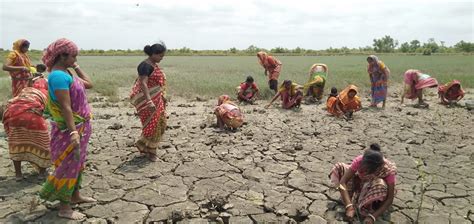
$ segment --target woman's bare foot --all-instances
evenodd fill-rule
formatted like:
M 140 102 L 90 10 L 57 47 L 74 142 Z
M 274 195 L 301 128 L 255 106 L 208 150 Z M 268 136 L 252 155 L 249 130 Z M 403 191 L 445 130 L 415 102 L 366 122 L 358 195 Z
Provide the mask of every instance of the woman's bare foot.
M 24 178 L 21 174 L 20 175 L 16 175 L 15 178 L 16 181 L 19 182 L 23 180 Z
M 148 153 L 148 159 L 153 162 L 155 162 L 159 159 L 158 158 L 155 154 L 151 153 Z
M 86 216 L 85 214 L 75 211 L 70 208 L 68 209 L 58 211 L 58 216 L 60 217 L 69 219 L 74 220 L 80 220 L 85 218 Z
M 82 196 L 79 195 L 79 196 L 71 198 L 71 204 L 89 203 L 96 202 L 97 200 L 93 199 L 95 198 Z

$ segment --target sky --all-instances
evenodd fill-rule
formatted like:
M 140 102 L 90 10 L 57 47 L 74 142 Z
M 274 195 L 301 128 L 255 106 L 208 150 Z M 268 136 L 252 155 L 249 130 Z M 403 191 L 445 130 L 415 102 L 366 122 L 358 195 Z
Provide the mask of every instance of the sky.
M 429 1 L 413 0 L 333 0 L 329 1 L 313 0 L 304 1 L 300 0 L 169 0 L 0 0 L 0 48 L 10 49 L 14 41 L 21 38 L 29 40 L 31 49 L 42 49 L 55 40 L 63 37 L 73 40 L 81 49 L 142 49 L 147 44 L 164 41 L 168 48 L 175 49 L 185 47 L 198 50 L 209 49 L 228 49 L 234 47 L 238 49 L 245 49 L 251 45 L 269 49 L 277 47 L 291 48 L 320 49 L 347 47 L 352 48 L 371 46 L 374 38 L 379 38 L 388 35 L 402 43 L 416 39 L 425 42 L 430 38 L 443 42 L 448 46 L 452 46 L 461 40 L 474 42 L 474 0 L 454 1 L 433 0 Z

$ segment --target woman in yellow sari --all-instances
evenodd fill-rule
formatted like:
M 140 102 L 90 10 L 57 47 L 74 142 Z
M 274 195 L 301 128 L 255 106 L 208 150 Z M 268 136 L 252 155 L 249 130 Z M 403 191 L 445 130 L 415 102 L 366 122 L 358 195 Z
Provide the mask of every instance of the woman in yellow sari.
M 347 119 L 352 118 L 352 113 L 361 110 L 362 106 L 361 105 L 361 101 L 357 94 L 358 91 L 356 85 L 350 85 L 340 92 L 340 94 L 336 97 L 330 97 L 327 101 L 327 109 L 329 113 L 338 117 L 342 116 Z
M 27 87 L 29 82 L 31 78 L 31 75 L 36 69 L 32 66 L 30 58 L 27 54 L 30 44 L 30 42 L 24 39 L 20 39 L 13 43 L 13 48 L 7 57 L 2 68 L 5 71 L 9 72 L 12 80 L 12 97 L 16 96 L 20 93 L 23 88 Z
M 328 69 L 327 65 L 323 64 L 314 64 L 311 68 L 309 72 L 309 78 L 307 82 L 304 86 L 304 92 L 306 97 L 310 97 L 319 101 L 322 99 L 324 88 L 328 74 Z

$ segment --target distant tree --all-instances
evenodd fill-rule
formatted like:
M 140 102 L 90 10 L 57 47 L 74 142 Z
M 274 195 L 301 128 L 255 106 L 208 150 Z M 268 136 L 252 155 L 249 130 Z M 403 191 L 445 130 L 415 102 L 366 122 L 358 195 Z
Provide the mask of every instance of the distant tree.
M 410 52 L 416 52 L 421 46 L 421 45 L 420 41 L 416 40 L 412 40 L 410 43 Z
M 387 35 L 386 36 L 379 39 L 374 39 L 374 44 L 373 44 L 375 52 L 393 52 L 397 46 L 398 45 L 398 41 Z
M 288 49 L 280 47 L 277 47 L 270 50 L 272 51 L 270 52 L 275 53 L 288 53 Z
M 301 53 L 305 51 L 305 50 L 299 47 L 296 47 L 296 48 L 292 50 L 292 53 L 300 54 Z
M 400 51 L 404 53 L 410 52 L 410 44 L 407 42 L 403 42 L 405 43 L 402 43 L 400 47 Z
M 461 52 L 474 52 L 474 43 L 468 42 L 466 42 L 462 40 L 461 41 L 454 45 L 455 50 Z
M 233 54 L 236 54 L 238 50 L 234 47 L 233 47 L 229 49 L 229 52 Z
M 245 51 L 249 53 L 256 53 L 261 50 L 257 47 L 253 45 L 250 45 Z
M 429 40 L 428 38 L 428 42 L 423 44 L 423 48 L 424 48 L 426 52 L 426 49 L 430 49 L 431 54 L 432 53 L 436 53 L 438 52 L 440 47 L 439 46 L 436 42 L 434 38 L 430 38 Z

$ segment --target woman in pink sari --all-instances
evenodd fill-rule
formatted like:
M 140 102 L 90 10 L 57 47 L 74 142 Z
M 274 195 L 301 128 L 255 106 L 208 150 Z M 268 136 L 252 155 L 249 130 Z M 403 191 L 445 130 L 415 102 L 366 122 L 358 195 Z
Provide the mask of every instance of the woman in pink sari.
M 394 200 L 397 168 L 394 163 L 384 158 L 382 153 L 378 144 L 373 144 L 361 155 L 355 157 L 350 165 L 340 162 L 335 164 L 329 175 L 332 185 L 340 192 L 342 201 L 346 210 L 346 217 L 353 220 L 356 212 L 362 216 L 364 224 L 371 224 L 375 223 L 377 218 L 381 216 L 391 205 Z
M 52 201 L 60 201 L 58 216 L 75 220 L 83 219 L 85 215 L 79 212 L 72 210 L 72 204 L 79 203 L 94 202 L 94 198 L 84 197 L 79 192 L 80 189 L 87 156 L 87 147 L 89 139 L 91 135 L 91 109 L 87 101 L 85 89 L 92 88 L 92 84 L 91 80 L 88 76 L 80 67 L 77 63 L 78 47 L 70 40 L 63 38 L 50 44 L 45 51 L 42 59 L 50 72 L 48 78 L 48 100 L 44 114 L 51 120 L 51 160 L 55 168 L 53 173 L 49 175 L 40 193 L 40 197 L 45 200 Z M 73 75 L 69 70 L 72 67 L 77 75 Z
M 12 96 L 15 97 L 20 93 L 22 89 L 28 86 L 28 83 L 31 77 L 31 73 L 34 71 L 34 67 L 32 65 L 29 57 L 27 53 L 30 45 L 30 42 L 24 39 L 21 39 L 14 42 L 12 51 L 9 54 L 3 66 L 3 70 L 9 72 L 12 80 Z
M 217 121 L 217 125 L 220 129 L 224 129 L 226 127 L 230 129 L 236 129 L 242 126 L 243 122 L 243 115 L 238 107 L 235 103 L 231 101 L 229 96 L 227 95 L 221 95 L 218 99 L 218 103 L 216 108 L 214 112 L 216 116 Z
M 303 91 L 302 93 L 303 86 L 298 85 L 298 84 L 293 82 L 290 80 L 285 80 L 281 86 L 280 87 L 278 91 L 272 99 L 269 104 L 266 105 L 265 108 L 269 108 L 275 100 L 279 97 L 281 97 L 282 104 L 282 108 L 286 109 L 299 108 L 301 104 L 301 102 L 303 98 Z
M 418 103 L 417 106 L 427 107 L 429 105 L 423 101 L 423 89 L 428 88 L 434 88 L 438 86 L 437 80 L 429 75 L 423 73 L 418 70 L 410 69 L 405 72 L 404 77 L 404 81 L 405 85 L 403 93 L 401 97 L 401 103 L 403 104 L 405 97 L 409 99 L 418 99 Z

